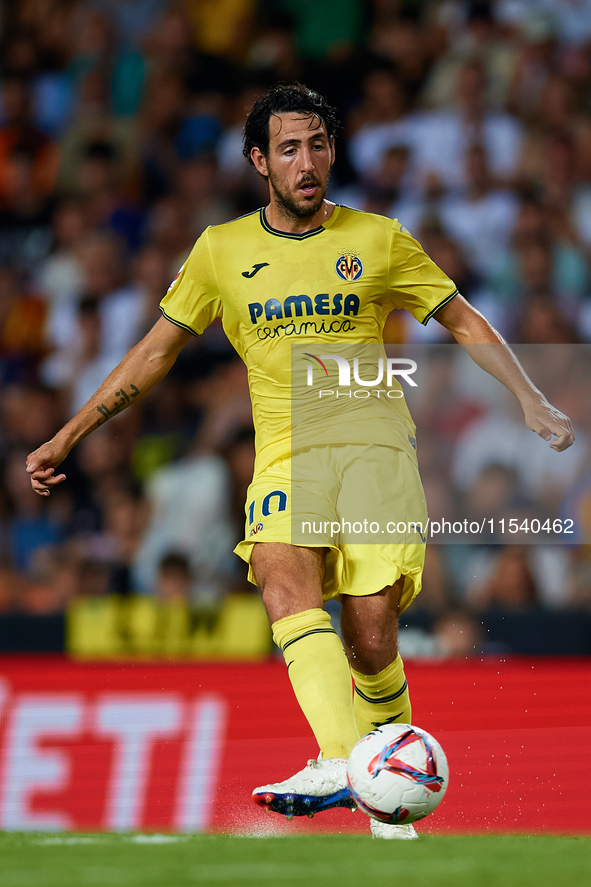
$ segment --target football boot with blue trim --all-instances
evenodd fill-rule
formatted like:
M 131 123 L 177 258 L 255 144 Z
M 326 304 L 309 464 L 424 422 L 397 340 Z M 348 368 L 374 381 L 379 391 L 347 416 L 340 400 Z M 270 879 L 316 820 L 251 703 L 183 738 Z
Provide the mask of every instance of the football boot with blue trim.
M 283 782 L 261 786 L 253 790 L 253 801 L 266 811 L 274 811 L 291 819 L 295 816 L 307 816 L 312 818 L 316 813 L 336 807 L 344 807 L 356 811 L 356 806 L 347 784 L 346 760 L 338 758 L 309 760 L 305 768 Z

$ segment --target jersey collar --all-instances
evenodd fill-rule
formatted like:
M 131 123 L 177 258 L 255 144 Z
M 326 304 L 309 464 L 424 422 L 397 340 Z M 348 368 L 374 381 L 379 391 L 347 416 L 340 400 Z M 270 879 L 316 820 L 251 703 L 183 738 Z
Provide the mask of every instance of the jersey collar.
M 265 231 L 279 237 L 295 240 L 304 240 L 321 233 L 332 224 L 340 209 L 340 205 L 337 204 L 328 220 L 322 225 L 301 234 L 286 233 L 272 227 L 267 221 L 264 206 L 260 210 L 260 222 Z

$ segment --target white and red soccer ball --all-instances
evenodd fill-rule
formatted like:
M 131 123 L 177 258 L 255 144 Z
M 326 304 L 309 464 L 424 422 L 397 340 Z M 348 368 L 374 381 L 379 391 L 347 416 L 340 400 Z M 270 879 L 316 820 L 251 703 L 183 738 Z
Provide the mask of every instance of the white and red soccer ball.
M 354 747 L 349 758 L 347 768 L 349 788 L 359 808 L 369 816 L 382 822 L 393 824 L 407 824 L 422 819 L 434 810 L 441 801 L 447 788 L 449 772 L 446 757 L 439 743 L 427 732 L 417 727 L 406 724 L 388 724 L 380 727 L 363 737 Z

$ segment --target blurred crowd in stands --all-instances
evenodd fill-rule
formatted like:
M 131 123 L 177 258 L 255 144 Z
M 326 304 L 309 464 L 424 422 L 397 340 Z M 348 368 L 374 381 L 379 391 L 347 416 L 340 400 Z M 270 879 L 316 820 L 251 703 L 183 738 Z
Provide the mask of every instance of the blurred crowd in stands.
M 243 564 L 230 552 L 243 533 L 245 493 L 253 467 L 254 439 L 245 372 L 217 323 L 185 348 L 170 374 L 146 399 L 84 440 L 62 467 L 68 479 L 47 501 L 32 494 L 24 467 L 26 454 L 46 440 L 79 408 L 129 349 L 159 317 L 158 303 L 202 230 L 265 204 L 267 187 L 242 157 L 241 128 L 254 98 L 277 81 L 299 80 L 325 94 L 338 109 L 343 126 L 329 195 L 334 201 L 400 219 L 467 297 L 513 343 L 586 346 L 591 337 L 591 0 L 172 0 L 15 0 L 0 6 L 0 617 L 58 615 L 82 600 L 142 594 L 214 615 L 228 595 L 248 593 Z M 591 548 L 578 546 L 429 546 L 424 590 L 409 615 L 402 652 L 429 655 L 467 655 L 483 652 L 591 652 Z M 569 487 L 587 527 L 591 525 L 590 412 L 584 398 L 567 385 L 557 390 L 557 406 L 572 415 L 578 436 Z M 472 477 L 486 503 L 519 486 L 519 467 L 492 456 Z M 394 312 L 386 322 L 389 343 L 445 343 L 445 330 L 432 321 L 424 329 L 409 316 Z M 436 480 L 441 458 L 427 448 L 425 485 L 432 510 L 442 507 Z M 477 434 L 491 417 L 469 407 L 458 419 Z M 437 422 L 448 437 L 453 423 L 440 396 Z

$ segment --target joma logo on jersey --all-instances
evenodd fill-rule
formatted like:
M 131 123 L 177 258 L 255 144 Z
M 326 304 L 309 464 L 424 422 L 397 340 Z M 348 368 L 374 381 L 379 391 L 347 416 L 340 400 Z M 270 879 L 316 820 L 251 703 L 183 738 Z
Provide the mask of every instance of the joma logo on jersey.
M 363 272 L 363 265 L 359 257 L 352 254 L 344 254 L 337 259 L 335 266 L 336 272 L 340 278 L 348 282 L 357 281 L 361 276 Z
M 353 293 L 349 293 L 344 298 L 342 293 L 338 293 L 331 297 L 328 293 L 322 293 L 312 297 L 305 295 L 290 296 L 283 301 L 276 299 L 269 299 L 263 304 L 256 302 L 248 304 L 252 324 L 257 324 L 264 314 L 266 321 L 296 317 L 320 315 L 336 315 L 357 316 L 359 311 L 359 297 Z

